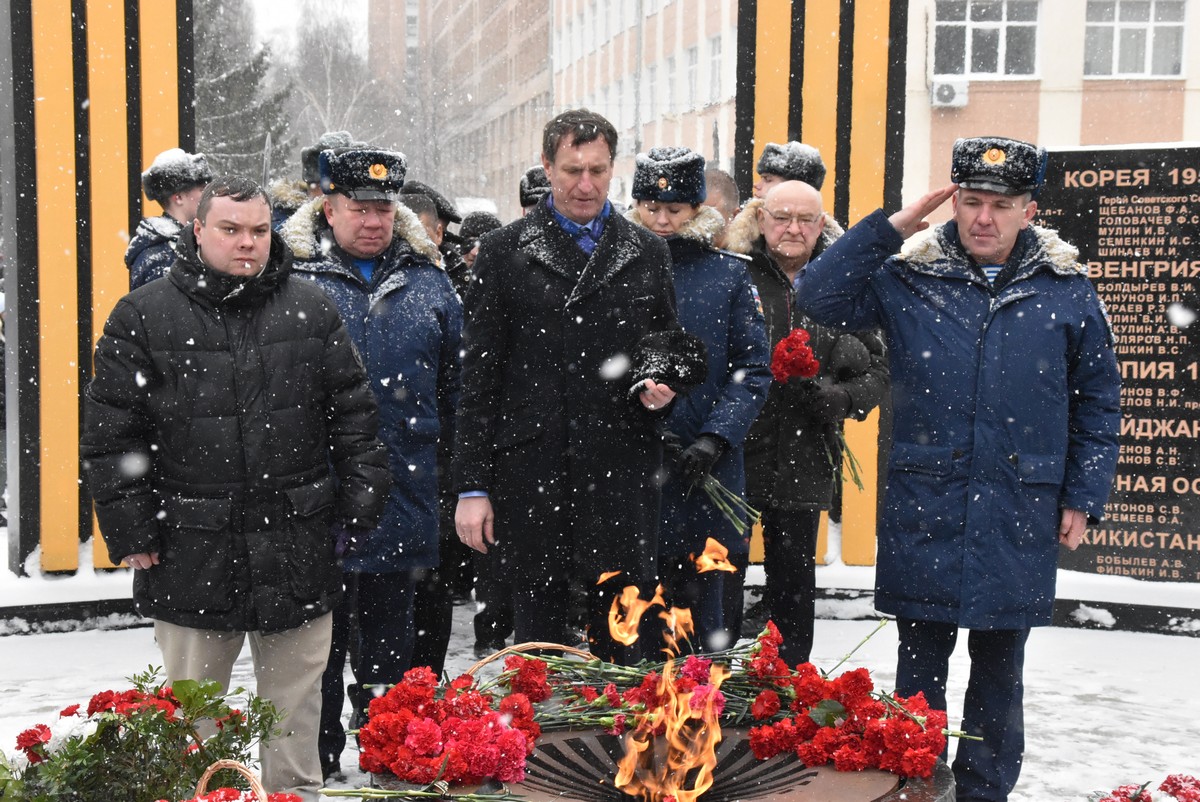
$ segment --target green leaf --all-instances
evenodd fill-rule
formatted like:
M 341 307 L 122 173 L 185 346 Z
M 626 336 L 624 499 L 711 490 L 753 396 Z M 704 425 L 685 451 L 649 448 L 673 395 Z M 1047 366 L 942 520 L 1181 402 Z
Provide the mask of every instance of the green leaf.
M 826 699 L 811 707 L 808 712 L 808 716 L 818 725 L 824 727 L 835 727 L 846 717 L 846 709 L 841 703 L 831 699 Z

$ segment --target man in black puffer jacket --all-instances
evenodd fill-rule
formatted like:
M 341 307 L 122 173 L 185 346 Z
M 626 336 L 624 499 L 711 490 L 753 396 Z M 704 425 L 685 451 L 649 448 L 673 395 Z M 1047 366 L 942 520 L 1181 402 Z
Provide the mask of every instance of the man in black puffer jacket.
M 98 520 L 112 560 L 134 567 L 134 594 L 137 611 L 153 620 L 169 680 L 211 678 L 226 686 L 247 632 L 251 638 L 259 693 L 287 713 L 283 735 L 263 749 L 264 782 L 271 791 L 292 792 L 314 801 L 322 780 L 316 745 L 321 676 L 329 653 L 332 609 L 342 588 L 332 531 L 376 526 L 390 485 L 386 453 L 376 436 L 377 408 L 362 365 L 334 306 L 320 289 L 290 278 L 291 253 L 271 229 L 268 197 L 253 181 L 229 176 L 210 183 L 201 199 L 196 222 L 183 231 L 168 280 L 150 283 L 119 300 L 96 347 L 94 379 L 87 389 L 82 453 L 90 478 Z

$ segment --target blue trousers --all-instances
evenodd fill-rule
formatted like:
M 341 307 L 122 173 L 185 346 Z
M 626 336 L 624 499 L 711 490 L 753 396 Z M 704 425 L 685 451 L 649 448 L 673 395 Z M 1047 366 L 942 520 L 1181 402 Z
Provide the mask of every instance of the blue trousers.
M 1021 770 L 1024 746 L 1023 703 L 1023 662 L 1029 629 L 1013 630 L 970 630 L 968 636 L 970 669 L 961 730 L 982 740 L 960 739 L 953 767 L 958 802 L 985 800 L 994 802 L 1007 800 Z M 900 631 L 896 689 L 900 695 L 909 696 L 921 690 L 932 708 L 945 709 L 949 660 L 957 642 L 958 628 L 955 624 L 901 619 L 896 620 Z
M 415 579 L 411 571 L 381 574 L 349 572 L 344 574 L 345 593 L 333 612 L 333 636 L 328 662 L 322 678 L 322 700 L 318 746 L 323 768 L 336 768 L 346 744 L 346 734 L 340 717 L 347 689 L 352 706 L 351 728 L 355 728 L 366 721 L 366 708 L 372 698 L 386 692 L 386 685 L 398 683 L 410 667 L 414 641 L 413 608 Z M 348 652 L 355 681 L 346 689 L 344 685 L 344 667 Z

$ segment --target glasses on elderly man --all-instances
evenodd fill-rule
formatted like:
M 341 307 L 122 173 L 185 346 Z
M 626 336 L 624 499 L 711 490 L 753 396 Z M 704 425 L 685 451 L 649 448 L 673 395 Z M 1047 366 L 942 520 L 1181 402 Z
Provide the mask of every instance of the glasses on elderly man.
M 790 215 L 780 211 L 774 211 L 767 209 L 763 209 L 776 225 L 785 227 L 794 222 L 803 228 L 813 226 L 822 219 L 822 215 L 818 214 L 802 214 Z

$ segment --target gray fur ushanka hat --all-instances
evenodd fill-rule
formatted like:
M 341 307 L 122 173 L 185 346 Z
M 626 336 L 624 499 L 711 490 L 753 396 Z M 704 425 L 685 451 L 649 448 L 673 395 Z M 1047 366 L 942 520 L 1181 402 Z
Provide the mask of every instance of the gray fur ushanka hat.
M 815 147 L 796 141 L 791 141 L 785 144 L 766 143 L 756 168 L 759 175 L 769 174 L 779 176 L 785 180 L 797 180 L 808 184 L 818 190 L 821 190 L 826 174 L 826 167 L 819 152 Z
M 685 203 L 697 205 L 706 199 L 705 161 L 702 155 L 685 147 L 653 147 L 648 153 L 639 153 L 636 158 L 631 194 L 634 199 L 656 201 L 664 203 Z

